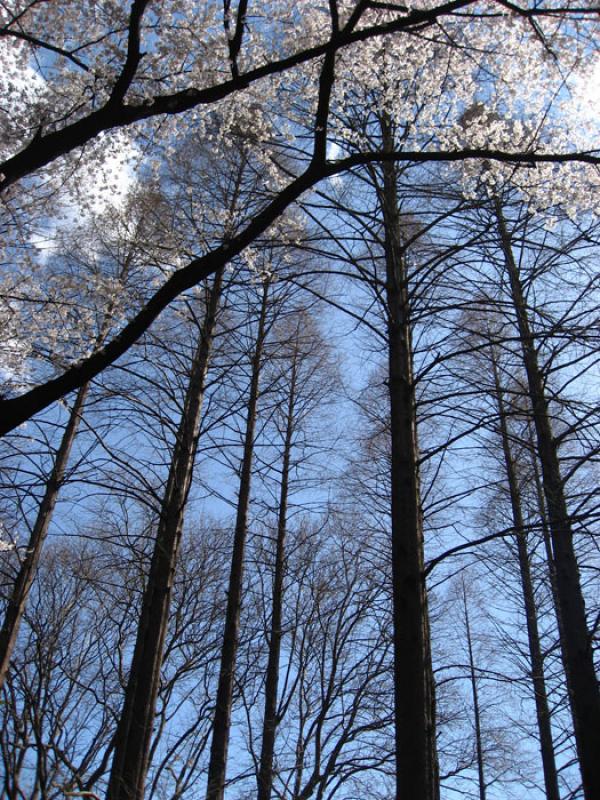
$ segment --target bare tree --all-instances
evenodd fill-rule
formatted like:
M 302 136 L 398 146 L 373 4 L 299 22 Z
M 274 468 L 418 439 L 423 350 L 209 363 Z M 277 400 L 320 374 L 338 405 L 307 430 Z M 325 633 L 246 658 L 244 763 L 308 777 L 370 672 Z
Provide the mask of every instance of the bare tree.
M 496 198 L 494 204 L 499 236 L 516 316 L 536 435 L 549 525 L 552 539 L 553 560 L 561 620 L 562 648 L 573 717 L 577 749 L 582 772 L 585 797 L 591 799 L 600 793 L 600 696 L 595 670 L 577 561 L 573 544 L 573 535 L 557 453 L 557 443 L 552 431 L 548 403 L 520 279 L 517 263 L 514 258 L 511 237 L 500 198 Z
M 243 581 L 244 559 L 247 531 L 259 390 L 260 375 L 263 364 L 263 351 L 265 340 L 272 322 L 268 318 L 271 279 L 267 276 L 262 282 L 261 301 L 251 368 L 242 460 L 240 467 L 240 478 L 227 598 L 220 664 L 220 672 L 214 714 L 210 759 L 207 780 L 207 800 L 222 800 L 225 788 L 227 759 L 231 721 L 236 656 L 238 644 Z
M 319 334 L 308 308 L 287 315 L 275 329 L 276 347 L 272 357 L 271 371 L 279 374 L 280 391 L 283 395 L 276 425 L 282 439 L 281 468 L 277 513 L 271 604 L 271 615 L 267 637 L 268 655 L 265 677 L 264 700 L 260 761 L 257 777 L 259 800 L 269 800 L 272 794 L 275 741 L 279 718 L 278 711 L 279 677 L 283 634 L 284 582 L 286 576 L 288 519 L 291 474 L 298 471 L 303 455 L 301 436 L 309 416 L 332 389 L 332 381 L 327 374 L 332 368 L 328 362 L 325 342 Z
M 143 797 L 148 766 L 149 749 L 169 614 L 170 597 L 173 585 L 175 567 L 182 533 L 185 507 L 191 484 L 199 434 L 199 428 L 205 381 L 216 324 L 222 286 L 222 273 L 218 273 L 207 292 L 205 316 L 191 368 L 184 409 L 180 422 L 163 501 L 150 571 L 144 595 L 136 643 L 130 671 L 123 712 L 120 718 L 115 740 L 115 750 L 108 793 L 110 799 Z

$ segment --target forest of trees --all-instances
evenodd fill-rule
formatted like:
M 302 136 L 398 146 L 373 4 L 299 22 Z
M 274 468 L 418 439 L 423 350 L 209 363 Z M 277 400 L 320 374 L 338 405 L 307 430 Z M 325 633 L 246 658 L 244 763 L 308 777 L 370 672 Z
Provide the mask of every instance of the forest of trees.
M 548 0 L 420 0 L 413 5 L 375 0 L 268 0 L 7 1 L 0 16 L 0 800 L 50 800 L 78 796 L 116 800 L 596 800 L 600 799 L 599 379 L 600 325 L 600 13 L 594 3 Z

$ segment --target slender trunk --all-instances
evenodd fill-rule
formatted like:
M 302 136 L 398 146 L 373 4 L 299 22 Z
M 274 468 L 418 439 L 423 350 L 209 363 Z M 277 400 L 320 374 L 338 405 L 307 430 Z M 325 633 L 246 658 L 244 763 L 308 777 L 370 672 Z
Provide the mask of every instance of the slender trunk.
M 484 772 L 484 766 L 483 749 L 481 731 L 481 720 L 478 690 L 473 653 L 471 632 L 467 600 L 466 589 L 463 581 L 462 589 L 468 652 L 470 680 L 472 693 L 476 743 L 476 749 L 478 773 L 479 799 L 486 800 L 486 788 Z
M 20 567 L 7 607 L 0 635 L 0 690 L 3 686 L 16 642 L 22 617 L 24 613 L 30 589 L 33 582 L 43 546 L 63 481 L 71 450 L 80 424 L 82 412 L 89 390 L 89 383 L 85 383 L 78 389 L 56 456 L 54 465 L 48 481 L 28 543 L 25 557 Z M 96 346 L 101 345 L 107 337 L 118 301 L 114 297 L 108 304 L 99 333 L 95 341 Z M 125 257 L 119 279 L 124 283 L 131 267 L 134 255 L 133 250 Z
M 235 666 L 239 636 L 243 573 L 254 444 L 256 416 L 259 393 L 259 381 L 262 362 L 262 354 L 265 337 L 269 284 L 266 280 L 264 287 L 255 348 L 253 357 L 250 390 L 247 411 L 244 447 L 240 475 L 240 483 L 228 590 L 219 679 L 213 725 L 213 731 L 207 779 L 207 800 L 223 800 L 225 786 L 227 758 L 231 720 Z
M 587 628 L 585 606 L 573 541 L 573 534 L 569 518 L 555 441 L 551 427 L 548 402 L 544 390 L 544 384 L 531 331 L 518 270 L 512 251 L 512 245 L 500 201 L 496 197 L 495 208 L 500 239 L 507 269 L 520 337 L 542 473 L 542 480 L 552 544 L 557 594 L 562 622 L 561 641 L 577 750 L 582 776 L 585 800 L 596 800 L 600 795 L 600 695 L 594 667 L 590 636 Z
M 303 730 L 301 725 L 295 750 L 296 760 L 294 771 L 294 785 L 292 797 L 292 800 L 299 800 L 300 796 L 304 771 L 304 749 Z
M 434 690 L 431 660 L 427 601 L 424 573 L 423 537 L 420 495 L 410 316 L 406 263 L 401 243 L 401 226 L 398 204 L 395 166 L 384 162 L 382 201 L 385 234 L 386 292 L 388 324 L 390 420 L 391 434 L 391 499 L 395 712 L 396 774 L 397 800 L 436 800 L 439 791 L 435 736 Z M 384 149 L 393 149 L 393 136 L 389 121 L 382 119 Z
M 493 356 L 493 367 L 496 398 L 500 423 L 500 430 L 513 519 L 515 529 L 522 590 L 524 603 L 532 679 L 547 800 L 560 800 L 554 749 L 551 727 L 551 720 L 545 682 L 543 658 L 538 626 L 537 611 L 524 523 L 520 490 L 514 461 L 511 450 L 506 414 L 496 361 Z
M 85 384 L 78 391 L 56 455 L 54 466 L 48 480 L 32 531 L 30 535 L 25 556 L 20 566 L 11 595 L 9 599 L 0 635 L 0 689 L 3 685 L 14 648 L 30 589 L 34 579 L 42 548 L 51 520 L 65 472 L 72 447 L 80 422 L 82 409 L 88 392 L 89 384 Z
M 287 513 L 290 463 L 293 431 L 297 365 L 295 358 L 292 367 L 288 404 L 279 503 L 274 580 L 272 592 L 272 612 L 270 630 L 268 659 L 265 682 L 265 704 L 263 724 L 257 800 L 270 800 L 273 780 L 273 761 L 277 721 L 277 705 L 282 629 L 283 584 L 285 560 L 285 543 L 287 528 Z
M 115 748 L 106 800 L 139 800 L 143 799 L 148 762 L 148 756 L 158 691 L 171 594 L 187 499 L 191 483 L 198 440 L 206 374 L 208 367 L 222 285 L 222 270 L 215 277 L 209 296 L 205 319 L 193 361 L 161 511 L 148 580 L 144 594 L 135 647 L 122 711 L 114 741 Z

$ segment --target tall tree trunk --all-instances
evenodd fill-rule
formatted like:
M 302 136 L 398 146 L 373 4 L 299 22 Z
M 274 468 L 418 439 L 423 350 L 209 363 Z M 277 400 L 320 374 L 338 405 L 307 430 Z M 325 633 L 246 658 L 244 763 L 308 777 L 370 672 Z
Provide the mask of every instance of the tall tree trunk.
M 216 324 L 216 317 L 222 289 L 223 271 L 218 271 L 209 294 L 206 314 L 193 360 L 181 419 L 179 425 L 164 496 L 148 579 L 144 594 L 135 647 L 122 711 L 114 741 L 115 748 L 106 800 L 139 800 L 143 799 L 152 729 L 158 692 L 171 595 L 186 503 L 191 483 L 198 442 L 205 381 Z
M 256 341 L 252 364 L 251 380 L 247 411 L 246 424 L 232 556 L 229 580 L 219 679 L 213 725 L 213 731 L 207 781 L 206 800 L 223 800 L 225 787 L 227 758 L 230 732 L 235 668 L 239 636 L 244 560 L 254 447 L 255 429 L 263 348 L 266 332 L 266 320 L 268 304 L 269 280 L 263 284 L 263 294 Z
M 17 637 L 22 617 L 24 613 L 30 589 L 33 582 L 43 546 L 64 477 L 70 453 L 79 427 L 82 411 L 90 384 L 84 384 L 77 392 L 56 456 L 53 468 L 46 485 L 43 497 L 28 542 L 25 556 L 20 566 L 14 586 L 8 602 L 0 635 L 0 690 L 3 686 Z
M 431 659 L 428 611 L 424 572 L 423 534 L 420 501 L 419 468 L 407 270 L 401 239 L 401 228 L 397 192 L 397 176 L 394 164 L 386 161 L 382 166 L 383 177 L 382 206 L 385 235 L 386 287 L 388 324 L 390 420 L 391 436 L 391 507 L 394 662 L 396 778 L 397 800 L 437 800 L 439 789 L 435 735 L 434 689 Z M 389 121 L 382 118 L 383 150 L 392 150 L 394 146 L 392 129 Z
M 556 571 L 552 546 L 551 536 L 549 528 L 543 489 L 534 439 L 536 434 L 529 423 L 528 428 L 529 442 L 531 453 L 531 465 L 534 481 L 536 500 L 545 552 L 550 586 L 559 634 L 559 642 L 563 640 L 564 635 L 556 579 Z
M 594 666 L 590 635 L 587 628 L 585 606 L 573 541 L 573 534 L 569 518 L 555 441 L 551 427 L 548 402 L 544 390 L 544 383 L 530 326 L 518 269 L 512 250 L 512 244 L 500 200 L 496 198 L 494 202 L 499 234 L 510 284 L 520 338 L 537 441 L 548 520 L 551 535 L 557 594 L 562 622 L 561 631 L 561 644 L 574 727 L 575 739 L 586 800 L 597 800 L 600 796 L 600 695 Z
M 493 354 L 492 359 L 496 398 L 500 424 L 500 431 L 513 520 L 515 529 L 521 581 L 527 629 L 532 681 L 534 694 L 546 793 L 547 800 L 560 800 L 550 716 L 544 673 L 544 664 L 538 626 L 537 611 L 524 523 L 520 490 L 514 461 L 511 450 L 505 406 L 495 357 Z
M 290 464 L 294 423 L 294 411 L 296 395 L 297 364 L 295 354 L 292 366 L 285 433 L 279 503 L 274 579 L 272 591 L 272 610 L 269 641 L 269 649 L 265 683 L 265 704 L 263 724 L 257 800 L 270 800 L 273 781 L 273 762 L 277 722 L 277 705 L 282 629 L 283 585 L 285 561 L 285 543 L 287 528 L 287 514 Z
M 474 659 L 466 590 L 463 579 L 462 587 L 464 611 L 469 663 L 469 670 L 473 704 L 476 744 L 476 748 L 478 775 L 479 800 L 486 800 L 486 786 L 485 782 L 483 748 L 481 730 L 481 720 L 478 689 Z

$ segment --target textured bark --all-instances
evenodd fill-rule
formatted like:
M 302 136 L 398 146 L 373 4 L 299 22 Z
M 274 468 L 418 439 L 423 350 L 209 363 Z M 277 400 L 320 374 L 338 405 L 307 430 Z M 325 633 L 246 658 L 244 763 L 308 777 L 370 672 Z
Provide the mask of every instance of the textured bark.
M 255 429 L 263 348 L 266 332 L 266 320 L 268 303 L 269 283 L 265 282 L 252 367 L 251 382 L 248 402 L 244 446 L 240 475 L 240 481 L 231 565 L 229 580 L 219 679 L 213 725 L 213 732 L 207 780 L 206 800 L 223 800 L 225 787 L 227 758 L 231 721 L 235 667 L 239 635 L 244 560 L 254 447 Z
M 72 446 L 76 436 L 89 386 L 85 384 L 78 391 L 56 455 L 54 466 L 47 482 L 45 490 L 27 546 L 25 556 L 20 566 L 11 595 L 8 601 L 5 616 L 0 634 L 0 689 L 3 685 L 17 638 L 21 620 L 25 609 L 30 589 L 33 582 L 43 546 L 63 480 Z
M 484 770 L 484 762 L 483 747 L 481 729 L 481 719 L 478 688 L 476 674 L 474 659 L 466 590 L 463 581 L 463 600 L 469 664 L 469 671 L 472 695 L 475 731 L 478 778 L 479 800 L 486 800 L 486 788 Z
M 424 572 L 423 536 L 420 502 L 419 468 L 407 270 L 401 242 L 401 229 L 397 193 L 396 170 L 393 164 L 383 163 L 383 189 L 381 194 L 385 232 L 386 290 L 388 324 L 390 420 L 391 440 L 391 509 L 395 708 L 396 800 L 437 800 L 439 789 L 435 736 L 434 689 L 431 660 L 428 612 Z M 382 119 L 384 150 L 393 149 L 393 136 L 389 123 Z
M 142 604 L 142 609 L 123 708 L 114 742 L 115 748 L 106 800 L 139 800 L 143 799 L 152 729 L 158 692 L 171 595 L 186 503 L 191 483 L 198 441 L 205 382 L 216 323 L 216 318 L 222 287 L 222 270 L 215 277 L 209 296 L 206 314 L 193 362 L 161 510 L 150 570 Z
M 510 283 L 513 304 L 516 314 L 536 435 L 548 521 L 551 536 L 559 613 L 562 621 L 561 632 L 561 646 L 566 675 L 578 757 L 582 775 L 585 800 L 596 800 L 600 795 L 600 695 L 594 666 L 590 635 L 587 628 L 585 607 L 577 561 L 573 544 L 573 534 L 567 507 L 555 440 L 552 432 L 548 402 L 544 389 L 544 383 L 530 326 L 518 269 L 512 250 L 512 244 L 500 200 L 495 199 L 495 208 L 499 235 Z
M 500 423 L 500 430 L 513 519 L 516 535 L 518 556 L 527 630 L 532 682 L 534 695 L 546 794 L 547 800 L 560 800 L 559 788 L 551 726 L 551 720 L 545 683 L 544 664 L 538 626 L 537 611 L 522 510 L 521 496 L 514 459 L 511 451 L 506 412 L 496 362 L 494 358 L 493 364 L 495 391 Z
M 262 732 L 262 737 L 257 800 L 270 800 L 273 781 L 273 760 L 277 723 L 277 705 L 282 628 L 283 585 L 285 562 L 285 542 L 287 530 L 287 516 L 290 464 L 294 423 L 294 411 L 296 395 L 297 366 L 295 357 L 292 365 L 285 434 L 277 529 L 275 568 L 272 592 L 272 609 L 270 629 L 268 660 L 265 681 L 265 705 Z
M 537 507 L 539 515 L 542 535 L 547 564 L 548 574 L 560 641 L 564 638 L 563 624 L 560 612 L 560 603 L 558 598 L 558 594 L 556 578 L 556 571 L 552 546 L 551 536 L 548 524 L 543 488 L 539 468 L 538 460 L 535 456 L 535 433 L 530 424 L 529 429 L 529 442 L 531 451 L 533 455 L 531 462 L 532 471 L 534 482 Z

